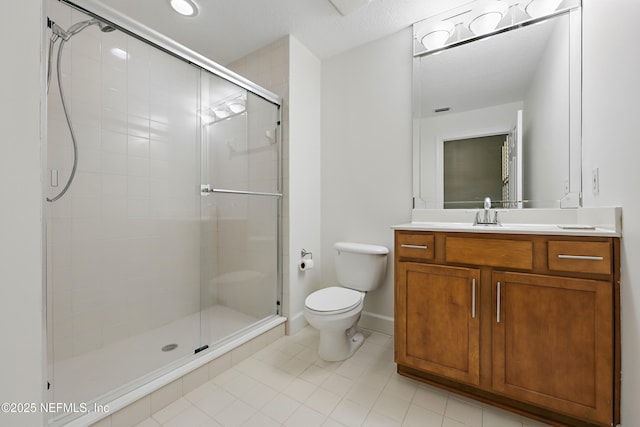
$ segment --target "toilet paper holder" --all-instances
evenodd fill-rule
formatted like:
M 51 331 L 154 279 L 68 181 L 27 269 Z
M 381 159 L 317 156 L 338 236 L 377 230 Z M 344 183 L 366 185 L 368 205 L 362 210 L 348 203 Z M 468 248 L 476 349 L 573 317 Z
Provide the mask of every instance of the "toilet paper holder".
M 312 253 L 307 251 L 303 248 L 301 251 L 301 258 L 303 259 L 307 256 L 311 257 L 308 259 L 312 259 Z

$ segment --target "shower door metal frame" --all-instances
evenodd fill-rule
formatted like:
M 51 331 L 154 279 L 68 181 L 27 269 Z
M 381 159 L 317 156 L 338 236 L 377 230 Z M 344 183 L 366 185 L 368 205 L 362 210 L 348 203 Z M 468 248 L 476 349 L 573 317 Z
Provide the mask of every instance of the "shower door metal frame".
M 267 320 L 273 317 L 282 315 L 282 302 L 284 273 L 283 270 L 283 247 L 282 234 L 283 230 L 282 225 L 283 195 L 282 150 L 282 99 L 276 95 L 278 102 L 275 102 L 243 86 L 243 88 L 271 103 L 276 106 L 275 137 L 277 166 L 276 164 L 276 192 L 255 191 L 232 189 L 215 188 L 208 184 L 201 183 L 200 192 L 202 196 L 218 194 L 273 197 L 277 198 L 276 211 L 276 216 L 277 220 L 276 229 L 277 240 L 276 245 L 277 256 L 276 275 L 275 315 L 259 320 L 258 324 Z M 208 169 L 208 155 L 201 154 L 201 161 L 202 167 Z M 204 150 L 205 144 L 205 138 L 203 132 L 200 136 L 201 142 L 201 150 Z M 268 93 L 272 93 L 248 81 L 251 85 Z M 202 343 L 203 346 L 217 343 Z M 201 181 L 204 176 L 201 172 Z
M 276 226 L 277 240 L 276 295 L 274 315 L 262 320 L 281 316 L 282 312 L 283 276 L 283 257 L 282 216 L 283 212 L 282 155 L 282 98 L 207 58 L 105 5 L 91 0 L 58 0 L 59 2 L 101 21 L 105 22 L 126 34 L 196 67 L 209 72 L 246 90 L 276 106 L 277 182 L 277 191 L 272 193 L 262 193 L 258 195 L 277 197 L 277 222 Z M 44 306 L 48 308 L 48 281 L 44 275 Z M 51 332 L 47 322 L 45 329 L 48 342 Z M 211 192 L 222 192 L 227 193 L 236 191 L 212 189 Z M 47 365 L 50 355 L 49 343 L 47 344 Z M 253 192 L 241 192 L 248 195 Z
M 282 105 L 282 98 L 276 94 L 262 87 L 232 71 L 227 69 L 202 55 L 180 44 L 160 33 L 103 4 L 88 0 L 57 0 L 84 13 L 107 23 L 126 33 L 131 36 L 216 75 L 241 87 L 253 93 L 278 106 L 279 111 Z

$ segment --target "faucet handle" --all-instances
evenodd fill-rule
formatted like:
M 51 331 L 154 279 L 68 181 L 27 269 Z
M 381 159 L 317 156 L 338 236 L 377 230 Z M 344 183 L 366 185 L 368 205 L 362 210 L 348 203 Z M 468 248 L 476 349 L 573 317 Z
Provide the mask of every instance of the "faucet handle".
M 475 216 L 473 224 L 473 226 L 479 225 L 480 221 L 480 210 L 477 210 Z
M 494 213 L 494 218 L 493 223 L 498 226 L 502 226 L 501 221 L 498 214 L 503 211 L 501 210 L 495 210 Z

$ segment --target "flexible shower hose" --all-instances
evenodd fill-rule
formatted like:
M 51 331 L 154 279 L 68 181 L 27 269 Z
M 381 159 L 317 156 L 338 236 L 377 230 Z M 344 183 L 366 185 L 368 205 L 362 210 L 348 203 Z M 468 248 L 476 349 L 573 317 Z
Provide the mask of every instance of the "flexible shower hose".
M 45 199 L 49 202 L 54 202 L 61 198 L 68 190 L 74 178 L 76 172 L 78 161 L 78 148 L 75 134 L 70 117 L 64 94 L 62 81 L 61 64 L 62 54 L 65 42 L 65 40 L 61 38 L 57 56 L 57 78 L 61 101 L 64 113 L 71 137 L 74 154 L 73 160 L 73 164 L 71 172 L 67 182 L 62 190 L 55 197 Z M 50 41 L 49 61 L 48 86 L 51 78 L 51 56 L 55 40 L 53 37 Z

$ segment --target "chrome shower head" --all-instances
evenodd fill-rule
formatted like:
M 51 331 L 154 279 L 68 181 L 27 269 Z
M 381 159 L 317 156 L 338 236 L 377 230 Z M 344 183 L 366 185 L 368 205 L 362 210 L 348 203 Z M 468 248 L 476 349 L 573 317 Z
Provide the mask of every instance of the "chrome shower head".
M 99 20 L 98 24 L 97 24 L 102 32 L 106 33 L 115 31 L 115 27 L 112 26 L 103 22 L 100 22 Z
M 73 36 L 91 25 L 98 25 L 101 31 L 105 33 L 115 31 L 115 27 L 112 26 L 94 18 L 89 20 L 81 21 L 74 24 L 65 30 L 52 20 L 48 19 L 48 25 L 52 31 L 51 41 L 54 42 L 61 38 L 66 42 Z
M 60 36 L 66 40 L 67 42 L 69 38 L 83 30 L 89 26 L 94 25 L 98 25 L 102 32 L 111 32 L 115 30 L 115 28 L 97 19 L 89 19 L 91 20 L 82 21 L 77 23 L 73 25 L 66 31 L 68 37 Z

